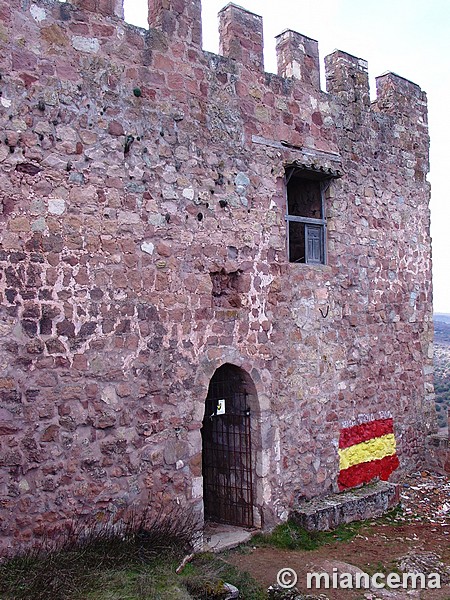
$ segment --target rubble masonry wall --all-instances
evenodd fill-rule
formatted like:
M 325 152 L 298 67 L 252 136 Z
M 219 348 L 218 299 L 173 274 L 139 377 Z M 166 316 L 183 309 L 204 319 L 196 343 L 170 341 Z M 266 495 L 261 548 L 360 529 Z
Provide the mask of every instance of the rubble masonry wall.
M 220 14 L 220 56 L 201 50 L 201 0 L 152 0 L 148 32 L 125 23 L 121 0 L 78 0 L 71 5 L 49 0 L 0 0 L 0 468 L 0 526 L 3 549 L 31 539 L 74 515 L 111 514 L 131 505 L 180 503 L 202 513 L 201 427 L 209 381 L 217 368 L 228 361 L 248 372 L 257 390 L 256 507 L 263 527 L 284 518 L 297 497 L 311 497 L 337 490 L 339 433 L 344 428 L 375 419 L 393 418 L 400 469 L 407 472 L 421 460 L 424 437 L 433 426 L 431 265 L 429 228 L 428 139 L 426 97 L 418 86 L 390 72 L 377 79 L 377 100 L 370 103 L 366 62 L 338 50 L 326 59 L 327 92 L 321 91 L 317 42 L 290 30 L 277 37 L 278 75 L 263 72 L 262 19 L 231 3 Z M 287 262 L 284 167 L 294 160 L 343 173 L 329 187 L 326 200 L 328 264 L 314 267 Z M 237 300 L 230 302 L 213 295 L 213 274 L 235 274 Z

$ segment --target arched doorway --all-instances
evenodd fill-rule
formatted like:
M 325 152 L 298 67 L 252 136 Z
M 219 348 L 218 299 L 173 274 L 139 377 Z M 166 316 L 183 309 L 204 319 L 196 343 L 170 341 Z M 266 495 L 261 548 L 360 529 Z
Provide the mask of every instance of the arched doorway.
M 202 457 L 203 493 L 205 520 L 247 527 L 252 527 L 254 523 L 254 459 L 252 445 L 251 381 L 247 373 L 235 365 L 225 364 L 216 370 L 210 382 L 205 407 L 205 413 L 202 430 L 202 442 L 203 446 Z

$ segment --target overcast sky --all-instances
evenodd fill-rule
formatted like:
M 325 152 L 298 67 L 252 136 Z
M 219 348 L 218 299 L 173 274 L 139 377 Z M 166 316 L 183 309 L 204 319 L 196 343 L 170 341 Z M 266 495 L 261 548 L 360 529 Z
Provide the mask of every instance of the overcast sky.
M 431 171 L 429 176 L 432 186 L 431 216 L 432 220 L 434 289 L 434 308 L 436 312 L 450 312 L 450 205 L 445 184 L 450 143 L 450 122 L 448 105 L 450 98 L 449 66 L 450 62 L 450 0 L 238 0 L 238 4 L 264 17 L 265 55 L 265 70 L 275 72 L 276 66 L 274 37 L 288 27 L 318 40 L 321 59 L 337 48 L 369 61 L 372 98 L 375 93 L 374 78 L 389 70 L 413 81 L 428 93 L 431 144 Z M 227 2 L 223 0 L 203 0 L 203 43 L 205 50 L 218 52 L 217 13 Z M 147 0 L 125 0 L 126 21 L 147 28 Z

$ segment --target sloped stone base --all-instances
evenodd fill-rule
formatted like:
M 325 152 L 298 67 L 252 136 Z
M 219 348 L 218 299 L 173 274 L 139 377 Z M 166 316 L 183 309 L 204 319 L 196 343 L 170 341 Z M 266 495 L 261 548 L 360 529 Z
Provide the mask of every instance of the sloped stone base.
M 324 531 L 334 529 L 340 525 L 354 521 L 380 517 L 399 503 L 399 489 L 397 484 L 380 481 L 376 483 L 352 490 L 330 495 L 325 497 L 302 501 L 294 508 L 290 515 L 291 520 L 308 530 Z
M 450 443 L 448 431 L 444 429 L 444 432 L 433 434 L 428 436 L 426 446 L 426 467 L 438 473 L 446 475 L 450 474 Z

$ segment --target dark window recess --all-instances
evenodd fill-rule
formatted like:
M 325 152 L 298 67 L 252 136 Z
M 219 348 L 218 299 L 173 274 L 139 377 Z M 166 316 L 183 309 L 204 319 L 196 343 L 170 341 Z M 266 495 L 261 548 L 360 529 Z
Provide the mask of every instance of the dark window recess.
M 288 250 L 289 262 L 309 264 L 326 264 L 326 224 L 324 200 L 324 195 L 331 179 L 339 177 L 340 173 L 305 167 L 294 164 L 286 167 L 287 211 L 286 219 L 287 223 Z
M 210 273 L 212 284 L 213 307 L 232 308 L 241 308 L 240 277 L 241 271 L 226 272 L 223 268 L 221 271 Z

